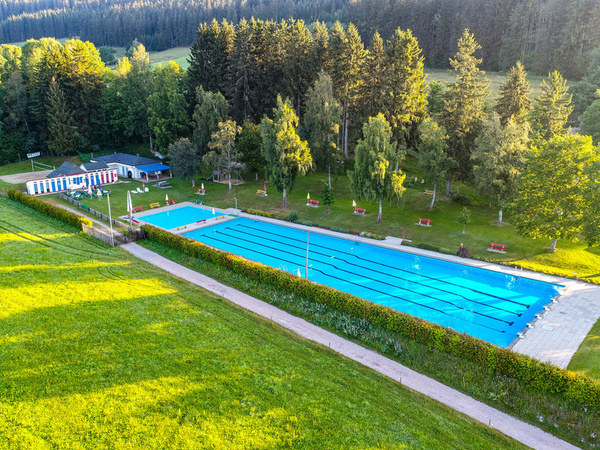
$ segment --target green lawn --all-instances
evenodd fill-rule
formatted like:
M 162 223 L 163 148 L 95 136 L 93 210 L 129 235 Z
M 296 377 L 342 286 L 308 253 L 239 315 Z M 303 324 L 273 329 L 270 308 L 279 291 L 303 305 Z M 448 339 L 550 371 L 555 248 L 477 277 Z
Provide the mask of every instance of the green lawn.
M 521 448 L 516 443 L 319 346 L 301 340 L 282 329 L 230 305 L 203 290 L 173 278 L 117 249 L 111 248 L 6 199 L 0 197 L 0 305 L 0 358 L 3 375 L 0 380 L 0 448 L 308 448 Z

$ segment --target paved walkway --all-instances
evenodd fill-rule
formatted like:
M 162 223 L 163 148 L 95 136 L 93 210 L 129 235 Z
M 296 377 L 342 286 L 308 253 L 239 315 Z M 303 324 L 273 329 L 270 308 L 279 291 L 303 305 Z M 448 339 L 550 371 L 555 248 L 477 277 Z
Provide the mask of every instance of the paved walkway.
M 121 246 L 135 256 L 148 262 L 164 270 L 173 275 L 202 287 L 243 308 L 275 322 L 305 338 L 330 348 L 334 351 L 366 366 L 412 389 L 438 401 L 533 448 L 553 450 L 578 448 L 538 428 L 514 418 L 387 358 L 375 352 L 371 351 L 287 313 L 275 307 L 171 261 L 134 243 Z

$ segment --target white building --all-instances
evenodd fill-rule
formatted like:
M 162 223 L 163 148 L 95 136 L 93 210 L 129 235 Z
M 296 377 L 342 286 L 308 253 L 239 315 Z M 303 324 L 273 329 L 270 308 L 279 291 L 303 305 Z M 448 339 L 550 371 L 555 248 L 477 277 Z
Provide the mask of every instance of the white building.
M 108 185 L 119 181 L 116 169 L 112 169 L 105 164 L 94 163 L 77 166 L 71 163 L 66 162 L 53 171 L 45 178 L 28 181 L 26 184 L 28 194 L 33 195 L 45 194 L 78 189 L 85 189 L 92 186 Z

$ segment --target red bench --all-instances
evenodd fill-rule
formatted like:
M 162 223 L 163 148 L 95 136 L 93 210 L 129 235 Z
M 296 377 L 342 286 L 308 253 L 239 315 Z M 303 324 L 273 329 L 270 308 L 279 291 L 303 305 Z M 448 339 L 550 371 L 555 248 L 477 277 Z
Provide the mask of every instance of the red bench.
M 487 250 L 490 251 L 498 252 L 502 253 L 506 253 L 506 248 L 504 244 L 495 243 L 491 242 Z
M 205 189 L 199 188 L 196 193 L 196 194 L 201 195 L 205 195 Z
M 307 205 L 308 206 L 312 206 L 317 207 L 319 206 L 319 202 L 320 201 L 316 200 L 309 199 Z
M 176 203 L 175 199 L 170 199 L 166 201 L 166 204 L 169 205 L 174 205 Z
M 354 214 L 366 215 L 366 209 L 362 208 L 355 207 Z
M 135 206 L 137 207 L 133 207 L 132 210 L 134 212 L 140 212 L 144 210 L 143 206 Z
M 427 227 L 431 226 L 431 219 L 429 219 L 419 218 L 417 223 L 415 224 L 418 225 L 423 226 L 427 226 Z

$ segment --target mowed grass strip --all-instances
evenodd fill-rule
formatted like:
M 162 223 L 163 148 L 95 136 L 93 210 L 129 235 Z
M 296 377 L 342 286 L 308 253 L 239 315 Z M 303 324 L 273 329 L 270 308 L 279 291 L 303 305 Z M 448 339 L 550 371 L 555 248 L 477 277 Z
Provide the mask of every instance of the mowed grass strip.
M 159 270 L 134 259 L 118 248 L 112 249 L 6 199 L 0 197 L 0 308 L 3 312 L 0 321 L 0 448 L 284 448 L 520 448 L 519 444 L 319 346 L 294 337 L 282 329 L 234 307 L 196 287 L 166 276 Z

